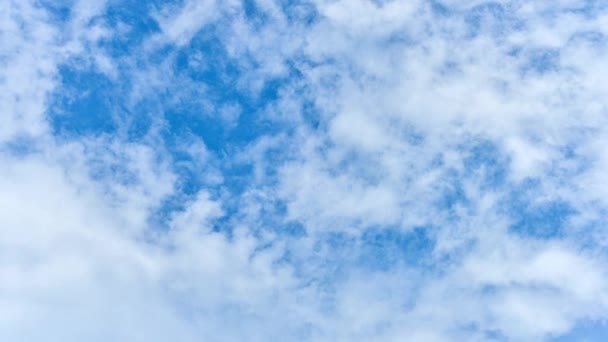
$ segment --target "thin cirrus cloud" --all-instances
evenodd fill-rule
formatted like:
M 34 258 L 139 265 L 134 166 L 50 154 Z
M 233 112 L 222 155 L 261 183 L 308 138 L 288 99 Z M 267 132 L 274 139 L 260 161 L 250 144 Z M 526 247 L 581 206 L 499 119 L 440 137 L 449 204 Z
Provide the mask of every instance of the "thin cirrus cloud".
M 234 1 L 4 1 L 0 5 L 0 100 L 3 111 L 0 144 L 0 338 L 12 341 L 199 341 L 403 341 L 601 341 L 608 312 L 608 260 L 606 256 L 606 153 L 606 68 L 608 8 L 599 1 L 558 1 L 550 4 L 519 1 L 290 1 L 268 0 Z

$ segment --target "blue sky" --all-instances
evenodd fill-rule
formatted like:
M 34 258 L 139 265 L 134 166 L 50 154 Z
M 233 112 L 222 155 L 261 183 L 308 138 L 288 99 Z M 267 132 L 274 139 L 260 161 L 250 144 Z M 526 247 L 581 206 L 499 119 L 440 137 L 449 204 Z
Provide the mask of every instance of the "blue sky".
M 601 1 L 439 0 L 175 0 L 125 1 L 109 0 L 0 0 L 0 184 L 0 340 L 14 341 L 603 341 L 608 334 L 605 322 L 608 316 L 607 145 L 608 6 Z

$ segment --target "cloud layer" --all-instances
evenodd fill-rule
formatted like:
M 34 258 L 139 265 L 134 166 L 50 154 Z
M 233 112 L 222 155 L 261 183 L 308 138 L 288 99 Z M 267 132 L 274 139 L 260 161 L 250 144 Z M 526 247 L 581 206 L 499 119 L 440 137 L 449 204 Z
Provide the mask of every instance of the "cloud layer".
M 4 1 L 0 3 L 0 226 L 0 339 L 10 341 L 461 341 L 559 341 L 600 340 L 608 313 L 607 198 L 607 144 L 608 7 L 600 1 L 565 0 L 548 3 L 522 1 L 278 0 L 89 1 Z

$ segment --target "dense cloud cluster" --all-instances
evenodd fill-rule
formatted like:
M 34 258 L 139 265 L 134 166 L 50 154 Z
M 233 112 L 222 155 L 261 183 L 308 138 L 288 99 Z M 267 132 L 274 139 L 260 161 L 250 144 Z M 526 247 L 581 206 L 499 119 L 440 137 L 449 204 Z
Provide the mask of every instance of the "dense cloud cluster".
M 579 341 L 608 335 L 604 322 L 608 316 L 608 153 L 608 3 L 591 0 L 524 1 L 520 0 L 166 0 L 137 1 L 95 0 L 0 0 L 0 341 Z

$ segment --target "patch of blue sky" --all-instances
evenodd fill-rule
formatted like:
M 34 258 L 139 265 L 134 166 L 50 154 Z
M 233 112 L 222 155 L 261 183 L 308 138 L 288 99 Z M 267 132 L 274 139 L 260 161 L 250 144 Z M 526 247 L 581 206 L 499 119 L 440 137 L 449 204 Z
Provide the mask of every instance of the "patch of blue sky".
M 72 137 L 79 136 L 96 136 L 104 134 L 116 135 L 119 130 L 126 140 L 138 140 L 144 137 L 152 126 L 153 118 L 149 115 L 162 106 L 157 100 L 137 103 L 132 105 L 128 104 L 128 93 L 132 85 L 127 78 L 119 77 L 115 81 L 102 73 L 90 62 L 80 59 L 67 61 L 67 63 L 59 67 L 59 75 L 60 85 L 51 96 L 48 117 L 53 131 L 60 136 Z
M 285 240 L 299 239 L 308 235 L 304 227 L 300 222 L 287 219 L 287 203 L 281 200 L 273 198 L 269 198 L 266 194 L 259 196 L 257 192 L 253 193 L 239 194 L 240 193 L 233 194 L 224 200 L 224 211 L 226 214 L 216 222 L 216 231 L 230 232 L 234 226 L 238 226 L 238 222 L 247 222 L 249 231 L 253 236 L 262 237 L 270 233 L 278 239 Z M 247 202 L 253 201 L 259 209 L 254 217 L 247 217 L 248 213 L 240 210 L 247 207 Z
M 259 137 L 288 131 L 292 128 L 284 124 L 268 120 L 263 117 L 262 111 L 277 98 L 279 89 L 283 86 L 290 83 L 290 79 L 273 80 L 265 85 L 260 94 L 252 95 L 238 91 L 236 84 L 239 70 L 230 70 L 224 75 L 219 74 L 217 70 L 221 70 L 221 64 L 219 68 L 211 67 L 217 71 L 206 74 L 197 72 L 187 68 L 186 63 L 182 62 L 179 72 L 186 73 L 206 84 L 211 84 L 207 89 L 206 93 L 214 104 L 220 108 L 212 109 L 210 113 L 202 113 L 195 108 L 188 108 L 188 101 L 184 102 L 184 107 L 178 106 L 166 112 L 166 118 L 168 125 L 165 139 L 170 150 L 173 145 L 172 141 L 182 134 L 191 134 L 201 138 L 209 150 L 215 154 L 219 160 L 218 166 L 224 179 L 222 186 L 224 190 L 238 196 L 253 183 L 253 166 L 248 162 L 235 162 L 233 157 L 244 150 L 250 144 L 256 141 Z M 271 182 L 279 166 L 279 161 L 284 160 L 284 156 L 289 150 L 271 150 L 267 151 L 265 158 L 269 161 L 264 171 L 268 176 L 267 183 Z M 231 124 L 223 122 L 219 112 L 223 104 L 230 106 L 236 105 L 239 109 L 239 113 L 235 121 Z M 220 220 L 226 220 L 238 211 L 239 203 L 227 201 L 225 209 L 227 213 L 226 218 Z M 184 184 L 189 187 L 199 188 L 201 184 L 196 184 L 196 179 L 187 177 Z M 216 59 L 219 64 L 225 63 L 227 56 L 220 57 L 216 54 L 210 57 L 212 61 Z M 281 222 L 265 222 L 274 227 L 287 227 Z M 216 53 L 225 54 L 220 43 L 216 41 Z M 266 218 L 273 218 L 278 214 L 267 214 Z
M 247 181 L 242 181 L 241 183 L 247 182 L 249 178 L 245 173 L 230 177 L 227 172 L 223 172 L 222 176 L 227 179 L 227 183 L 217 184 L 208 184 L 202 175 L 206 171 L 179 167 L 180 161 L 175 159 L 173 155 L 172 166 L 178 177 L 175 187 L 176 191 L 162 201 L 161 205 L 153 212 L 149 221 L 150 225 L 160 230 L 165 230 L 169 228 L 169 224 L 174 214 L 185 210 L 191 201 L 195 200 L 199 192 L 203 190 L 210 194 L 212 200 L 223 200 L 222 205 L 223 215 L 211 221 L 211 230 L 215 232 L 221 232 L 229 236 L 231 235 L 234 227 L 233 222 L 240 218 L 239 213 L 239 204 L 233 195 L 240 195 L 239 191 L 233 189 L 239 186 L 238 177 L 247 178 Z M 229 192 L 233 192 L 229 196 L 225 196 L 227 188 Z M 189 156 L 185 161 L 190 161 Z
M 519 235 L 541 239 L 558 238 L 564 234 L 569 219 L 578 212 L 566 201 L 558 199 L 540 200 L 534 195 L 538 189 L 539 184 L 539 180 L 528 180 L 520 185 L 512 188 L 510 194 L 505 203 L 505 211 L 513 220 L 510 230 L 514 233 Z
M 540 75 L 552 72 L 560 71 L 561 66 L 560 63 L 560 50 L 551 48 L 537 48 L 539 49 L 529 50 L 525 52 L 527 62 L 520 67 L 520 71 L 522 75 L 526 75 L 533 74 Z M 519 53 L 514 51 L 514 56 Z
M 325 170 L 332 177 L 337 178 L 346 173 L 355 178 L 364 185 L 374 186 L 380 184 L 385 176 L 385 173 L 383 169 L 376 167 L 379 161 L 380 156 L 376 155 L 371 156 L 354 150 L 347 150 L 338 162 Z M 323 152 L 329 152 L 329 149 L 325 148 Z
M 569 44 L 576 43 L 584 42 L 588 43 L 593 44 L 595 48 L 599 48 L 602 46 L 606 46 L 608 42 L 606 35 L 601 32 L 595 31 L 581 31 L 574 34 L 570 37 L 568 42 Z
M 598 321 L 592 321 L 586 320 L 578 323 L 571 331 L 566 334 L 562 336 L 556 337 L 549 340 L 551 342 L 601 342 L 606 341 L 608 334 L 608 325 L 606 322 Z
M 19 135 L 1 144 L 0 145 L 0 152 L 5 153 L 14 157 L 21 157 L 26 156 L 37 151 L 40 148 L 37 145 L 37 141 L 31 137 L 27 135 Z
M 488 189 L 499 187 L 505 183 L 508 172 L 509 162 L 508 157 L 499 148 L 496 144 L 490 141 L 482 139 L 473 139 L 463 147 L 467 155 L 464 159 L 463 163 L 464 167 L 464 177 L 469 177 L 473 176 L 481 180 L 481 184 L 483 188 Z
M 308 26 L 313 24 L 319 17 L 314 4 L 307 1 L 285 0 L 279 0 L 275 3 L 279 5 L 283 13 L 290 22 L 291 25 L 303 25 Z M 258 3 L 260 1 L 252 0 L 242 0 L 242 4 L 244 12 L 249 24 L 255 27 L 259 28 L 265 25 L 270 19 L 270 17 Z
M 244 14 L 247 19 L 248 24 L 254 27 L 259 28 L 265 25 L 269 19 L 269 15 L 262 10 L 259 6 L 255 0 L 242 0 L 242 4 L 244 12 Z
M 576 72 L 576 70 L 572 70 L 566 65 L 562 65 L 561 56 L 562 52 L 561 48 L 546 48 L 538 47 L 530 49 L 525 46 L 513 46 L 507 55 L 526 62 L 520 63 L 520 72 L 522 76 L 536 76 L 552 72 L 554 73 L 561 72 Z M 594 50 L 600 49 L 607 46 L 608 41 L 605 35 L 600 32 L 594 31 L 579 31 L 570 36 L 565 46 L 576 50 L 578 45 L 592 45 Z
M 204 96 L 213 104 L 208 113 L 202 113 L 199 107 L 188 106 L 192 101 L 184 101 L 182 105 L 177 108 L 172 108 L 166 117 L 172 131 L 188 130 L 192 133 L 202 138 L 209 149 L 216 152 L 224 151 L 231 146 L 243 147 L 263 135 L 274 134 L 285 129 L 284 125 L 265 119 L 261 113 L 278 98 L 280 89 L 284 86 L 292 83 L 297 76 L 294 72 L 286 77 L 268 79 L 258 93 L 252 93 L 241 85 L 243 69 L 255 68 L 257 66 L 244 55 L 240 59 L 229 56 L 220 37 L 215 30 L 211 29 L 200 33 L 192 40 L 188 46 L 179 51 L 174 66 L 176 74 L 187 78 L 205 87 Z M 233 118 L 234 122 L 223 122 L 220 111 L 225 108 L 236 108 L 238 114 Z M 195 55 L 198 60 L 195 66 L 192 59 Z
M 462 174 L 452 171 L 448 173 L 450 180 L 447 187 L 443 190 L 438 206 L 451 213 L 457 208 L 466 208 L 469 201 L 462 187 L 462 180 L 469 178 L 474 178 L 481 182 L 481 188 L 490 191 L 499 191 L 508 190 L 508 196 L 502 200 L 500 204 L 508 216 L 512 218 L 513 222 L 510 229 L 513 233 L 540 239 L 557 238 L 564 234 L 564 230 L 570 218 L 576 214 L 576 210 L 566 201 L 558 199 L 541 200 L 537 197 L 540 190 L 541 181 L 537 179 L 528 179 L 519 184 L 511 184 L 507 179 L 509 164 L 509 159 L 495 144 L 482 140 L 475 140 L 467 145 L 465 150 L 468 154 L 463 163 L 464 169 Z M 454 220 L 458 219 L 457 215 L 452 215 Z
M 373 227 L 367 229 L 360 234 L 352 234 L 345 232 L 330 232 L 310 235 L 306 235 L 304 231 L 299 229 L 288 237 L 303 240 L 314 239 L 311 253 L 304 258 L 288 249 L 281 260 L 293 267 L 294 275 L 306 282 L 303 286 L 316 286 L 331 295 L 334 287 L 354 276 L 361 273 L 378 272 L 382 273 L 414 268 L 421 272 L 435 272 L 435 262 L 432 257 L 435 241 L 427 227 L 418 227 L 405 231 L 397 227 Z
M 158 24 L 151 15 L 152 11 L 159 9 L 161 5 L 165 5 L 169 2 L 160 0 L 150 1 L 127 0 L 112 2 L 108 5 L 103 19 L 110 27 L 119 28 L 118 33 L 113 35 L 108 39 L 101 39 L 100 46 L 108 55 L 114 58 L 126 56 L 130 58 L 134 58 L 134 52 L 146 38 L 153 34 L 160 32 Z
M 399 266 L 422 267 L 428 266 L 433 263 L 432 253 L 434 248 L 435 242 L 434 238 L 430 235 L 430 230 L 425 227 L 417 227 L 413 229 L 404 231 L 396 227 L 387 227 L 383 228 L 371 228 L 366 230 L 361 236 L 360 241 L 361 245 L 358 250 L 358 262 L 360 266 L 373 271 L 385 271 Z
M 278 2 L 281 6 L 281 8 L 287 17 L 291 22 L 296 22 L 302 25 L 309 26 L 315 23 L 319 18 L 319 14 L 315 6 L 312 2 L 307 1 L 293 0 L 279 0 Z
M 324 121 L 321 114 L 319 110 L 312 100 L 306 99 L 304 95 L 302 95 L 301 100 L 302 101 L 300 111 L 301 109 L 302 118 L 306 127 L 313 131 L 317 131 L 327 129 L 328 122 Z
M 561 185 L 568 187 L 574 186 L 570 180 L 574 177 L 582 175 L 584 172 L 588 171 L 594 166 L 594 162 L 590 158 L 577 149 L 581 146 L 585 144 L 586 137 L 584 137 L 586 129 L 579 133 L 574 133 L 572 137 L 568 139 L 569 141 L 561 145 L 558 149 L 561 158 L 560 162 L 555 162 L 553 166 L 547 171 L 544 178 L 547 179 L 551 179 Z
M 340 285 L 345 281 L 353 274 L 355 263 L 353 259 L 353 252 L 356 252 L 357 240 L 354 236 L 341 232 L 328 232 L 316 237 L 312 244 L 312 249 L 303 254 L 295 248 L 289 249 L 283 259 L 292 268 L 294 276 L 300 280 L 299 288 L 314 288 L 320 300 L 321 308 L 322 313 L 329 313 L 336 309 L 336 292 Z M 309 248 L 307 244 L 305 248 Z
M 432 13 L 441 17 L 446 17 L 452 14 L 452 13 L 448 7 L 448 6 L 444 5 L 440 0 L 430 0 L 429 2 Z
M 87 64 L 83 61 L 75 60 L 68 64 L 60 67 L 59 72 L 61 86 L 51 98 L 51 103 L 49 111 L 49 117 L 51 125 L 56 134 L 69 136 L 92 135 L 98 135 L 104 133 L 113 133 L 117 128 L 113 114 L 120 97 L 120 92 L 116 85 L 104 75 L 84 66 L 76 66 L 81 64 Z
M 515 16 L 510 9 L 497 2 L 487 2 L 473 7 L 464 14 L 464 20 L 467 25 L 467 37 L 472 39 L 481 34 L 491 34 L 496 38 L 502 37 L 505 33 L 513 30 L 517 30 L 522 28 L 524 24 L 522 20 Z
M 235 83 L 239 76 L 242 60 L 231 58 L 225 48 L 223 38 L 215 25 L 211 25 L 204 28 L 200 31 L 191 39 L 189 43 L 177 51 L 177 55 L 174 66 L 176 73 L 198 82 L 205 82 L 218 91 L 230 91 L 229 95 L 233 95 L 238 90 Z
M 152 130 L 156 123 L 158 125 L 158 119 L 149 113 L 158 112 L 160 105 L 157 103 L 137 103 L 133 105 L 126 105 L 122 104 L 116 108 L 116 116 L 120 122 L 121 135 L 128 141 L 142 141 Z
M 608 249 L 605 244 L 606 238 L 606 231 L 605 229 L 608 225 L 608 209 L 602 207 L 597 203 L 592 202 L 590 203 L 585 203 L 583 209 L 590 209 L 595 210 L 595 216 L 581 222 L 577 216 L 572 216 L 572 220 L 571 225 L 568 225 L 564 231 L 570 239 L 569 240 L 573 242 L 582 250 L 592 251 L 593 250 L 597 251 L 598 255 L 608 256 Z M 574 215 L 578 215 L 577 211 Z
M 276 100 L 282 87 L 293 83 L 294 79 L 299 77 L 295 69 L 288 77 L 269 80 L 258 94 L 253 94 L 238 85 L 244 61 L 228 57 L 219 32 L 212 26 L 201 31 L 184 48 L 177 50 L 167 46 L 150 56 L 138 56 L 135 50 L 146 35 L 156 32 L 158 28 L 149 15 L 150 3 L 144 7 L 138 3 L 123 3 L 110 5 L 106 19 L 113 25 L 124 22 L 131 27 L 126 35 L 101 43 L 101 47 L 112 57 L 118 58 L 127 53 L 141 65 L 150 68 L 165 61 L 171 56 L 175 56 L 173 70 L 177 78 L 191 80 L 184 86 L 174 84 L 172 88 L 153 90 L 153 94 L 127 108 L 123 104 L 128 103 L 129 77 L 120 77 L 114 82 L 102 74 L 94 70 L 94 66 L 72 62 L 60 67 L 61 86 L 52 98 L 53 105 L 50 115 L 52 126 L 57 133 L 68 136 L 83 135 L 116 134 L 119 125 L 128 140 L 140 140 L 146 135 L 155 119 L 151 116 L 162 112 L 167 127 L 162 131 L 163 147 L 172 155 L 175 167 L 191 158 L 180 150 L 180 143 L 186 137 L 193 135 L 201 138 L 208 149 L 217 155 L 222 162 L 218 163 L 229 190 L 236 193 L 245 189 L 250 179 L 252 168 L 247 165 L 231 163 L 231 157 L 260 136 L 285 131 L 285 126 L 262 118 L 261 111 Z M 204 185 L 198 177 L 196 170 L 182 168 L 177 172 L 182 176 L 179 186 L 186 196 L 194 194 Z M 221 115 L 221 110 L 226 107 L 235 108 L 234 122 L 227 122 Z M 163 212 L 168 210 L 165 216 L 178 207 L 171 204 L 169 199 Z M 121 60 L 117 59 L 120 72 L 128 76 L 129 70 L 120 69 Z M 198 59 L 196 64 L 191 62 L 194 55 Z
M 408 123 L 404 124 L 400 124 L 395 121 L 395 126 L 399 127 L 400 131 L 400 138 L 412 146 L 419 146 L 423 145 L 427 138 L 427 136 L 419 129 L 413 125 Z
M 468 196 L 466 192 L 464 183 L 468 181 L 473 181 L 479 184 L 481 190 L 492 191 L 505 187 L 508 172 L 509 160 L 503 152 L 499 149 L 497 145 L 487 140 L 479 138 L 471 138 L 466 142 L 457 147 L 457 150 L 465 156 L 463 160 L 463 166 L 461 170 L 453 169 L 446 170 L 444 176 L 445 181 L 439 190 L 441 193 L 435 204 L 439 210 L 445 212 L 450 219 L 457 221 L 459 217 L 458 211 L 464 208 L 468 208 L 473 201 Z M 433 161 L 433 166 L 439 167 L 443 164 L 440 156 Z
M 561 12 L 572 13 L 577 15 L 581 15 L 588 19 L 594 18 L 604 12 L 608 7 L 608 2 L 601 0 L 586 0 L 582 1 L 571 2 L 570 4 L 566 3 L 566 5 L 562 7 L 558 6 L 546 6 L 547 10 L 544 14 L 547 16 L 554 16 Z
M 484 330 L 483 332 L 483 336 L 487 341 L 496 342 L 506 342 L 510 340 L 504 335 L 504 334 L 497 330 Z
M 454 170 L 449 170 L 445 172 L 444 179 L 446 180 L 438 190 L 439 194 L 434 204 L 439 211 L 455 222 L 459 219 L 458 209 L 470 206 L 470 200 L 467 196 L 463 185 L 461 175 Z
M 59 23 L 64 23 L 69 19 L 72 12 L 71 9 L 73 5 L 73 1 L 65 1 L 43 0 L 38 0 L 37 5 L 45 9 L 46 13 L 54 20 Z
M 184 133 L 192 133 L 203 138 L 208 148 L 214 151 L 224 150 L 227 145 L 244 145 L 273 130 L 273 123 L 262 121 L 259 113 L 266 105 L 276 99 L 278 90 L 284 82 L 291 82 L 290 78 L 267 82 L 259 94 L 253 95 L 238 86 L 243 61 L 229 58 L 225 50 L 220 35 L 212 27 L 199 32 L 189 45 L 177 52 L 174 68 L 177 77 L 185 76 L 192 81 L 190 89 L 167 89 L 171 92 L 179 93 L 179 101 L 175 103 L 157 103 L 165 113 L 169 126 L 169 134 Z M 129 88 L 128 77 L 121 78 L 121 84 L 110 85 L 110 81 L 102 75 L 82 67 L 66 65 L 61 68 L 62 88 L 55 100 L 54 109 L 58 112 L 83 113 L 77 117 L 53 116 L 54 127 L 62 131 L 69 131 L 73 133 L 87 133 L 97 126 L 99 132 L 110 130 L 115 126 L 112 120 L 110 102 L 125 102 L 124 93 L 117 91 L 112 93 L 112 89 L 119 88 L 123 90 Z M 112 40 L 101 43 L 101 47 L 113 57 L 132 52 L 146 35 L 159 29 L 153 20 L 147 15 L 150 5 L 143 9 L 140 4 L 124 4 L 109 6 L 107 20 L 112 24 L 126 22 L 133 27 L 126 35 L 114 35 Z M 237 124 L 233 127 L 219 119 L 219 111 L 224 105 L 236 107 L 240 112 L 236 117 Z M 158 50 L 155 56 L 137 57 L 137 52 L 131 55 L 132 58 L 144 58 L 142 62 L 150 67 L 165 60 L 172 51 L 167 48 Z M 200 108 L 201 98 L 212 104 L 211 108 Z M 193 55 L 199 60 L 196 66 L 192 62 Z M 155 97 L 153 102 L 163 98 L 162 93 Z M 139 109 L 146 107 L 146 103 L 138 104 Z M 138 126 L 136 120 L 131 120 L 132 125 Z M 120 59 L 118 65 L 120 70 Z

